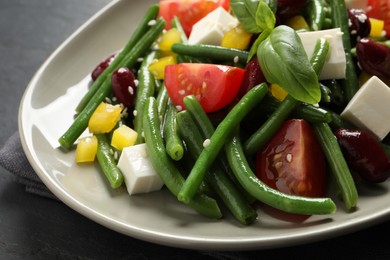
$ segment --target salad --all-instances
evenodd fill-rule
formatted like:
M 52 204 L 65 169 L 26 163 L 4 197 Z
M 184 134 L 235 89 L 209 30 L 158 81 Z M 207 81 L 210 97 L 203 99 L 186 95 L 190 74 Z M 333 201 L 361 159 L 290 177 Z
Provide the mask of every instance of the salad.
M 337 209 L 334 200 L 342 200 L 346 212 L 357 209 L 358 201 L 358 185 L 369 183 L 379 185 L 390 177 L 390 149 L 388 138 L 390 130 L 388 111 L 390 58 L 388 5 L 386 1 L 368 1 L 366 5 L 359 6 L 339 0 L 286 1 L 200 0 L 189 1 L 163 0 L 149 8 L 125 46 L 118 52 L 110 55 L 91 72 L 91 84 L 89 90 L 77 106 L 75 121 L 59 139 L 60 145 L 67 150 L 75 149 L 77 163 L 98 162 L 105 177 L 113 189 L 125 186 L 130 195 L 151 192 L 166 188 L 181 202 L 207 217 L 218 219 L 223 217 L 221 207 L 226 207 L 241 224 L 248 225 L 256 221 L 259 202 L 286 213 L 307 217 L 317 214 L 333 214 Z M 91 135 L 79 138 L 86 128 Z M 338 194 L 330 194 L 331 186 Z

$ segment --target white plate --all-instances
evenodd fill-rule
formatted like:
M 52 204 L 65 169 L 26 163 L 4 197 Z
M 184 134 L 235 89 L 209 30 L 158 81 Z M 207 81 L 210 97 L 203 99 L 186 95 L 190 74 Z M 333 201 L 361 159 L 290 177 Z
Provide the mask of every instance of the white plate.
M 99 61 L 124 45 L 133 29 L 153 1 L 115 1 L 92 18 L 57 49 L 41 67 L 31 81 L 21 102 L 19 117 L 20 134 L 24 150 L 34 169 L 42 180 L 55 195 L 70 207 L 87 217 L 115 231 L 146 241 L 171 246 L 194 249 L 241 250 L 282 247 L 312 242 L 355 231 L 386 220 L 390 211 L 390 202 L 389 181 L 378 187 L 366 188 L 360 191 L 361 195 L 357 210 L 348 214 L 338 200 L 338 212 L 329 216 L 313 216 L 300 225 L 276 219 L 259 210 L 259 217 L 255 224 L 250 226 L 242 226 L 227 214 L 224 220 L 211 220 L 201 216 L 181 204 L 165 190 L 146 195 L 128 196 L 125 190 L 113 191 L 108 187 L 98 167 L 91 165 L 87 166 L 76 165 L 74 152 L 65 153 L 60 150 L 57 140 L 71 124 L 74 108 L 85 91 L 88 81 L 86 77 Z

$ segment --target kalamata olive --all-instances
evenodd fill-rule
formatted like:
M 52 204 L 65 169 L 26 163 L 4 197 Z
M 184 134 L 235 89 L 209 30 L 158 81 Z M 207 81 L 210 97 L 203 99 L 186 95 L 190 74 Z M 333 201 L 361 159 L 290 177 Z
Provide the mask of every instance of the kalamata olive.
M 388 179 L 390 175 L 390 163 L 386 154 L 375 137 L 370 132 L 363 130 L 342 128 L 342 129 L 337 130 L 335 134 L 337 138 L 346 160 L 350 168 L 361 176 L 361 178 L 369 182 L 379 183 Z
M 350 8 L 352 9 L 348 9 L 348 20 L 349 30 L 353 44 L 355 44 L 356 40 L 368 36 L 370 32 L 371 28 L 371 24 L 364 10 L 360 9 Z
M 277 0 L 277 9 L 276 16 L 283 22 L 284 22 L 290 18 L 291 18 L 302 13 L 303 10 L 308 1 L 309 0 Z
M 246 94 L 250 89 L 259 84 L 263 82 L 265 82 L 265 78 L 263 74 L 259 65 L 258 59 L 255 57 L 250 60 L 247 64 L 245 68 L 245 72 L 244 77 L 242 81 L 238 96 L 238 98 L 240 98 Z
M 363 70 L 371 74 L 389 79 L 390 79 L 390 48 L 383 44 L 374 41 L 374 40 L 367 38 L 362 38 L 357 42 L 356 47 L 356 53 L 359 64 Z
M 92 80 L 95 81 L 98 77 L 111 63 L 114 59 L 116 55 L 117 54 L 113 54 L 111 55 L 99 63 L 92 72 L 91 75 Z
M 111 80 L 112 88 L 114 94 L 118 101 L 124 105 L 126 107 L 131 107 L 133 106 L 136 93 L 136 85 L 134 73 L 128 68 L 124 67 L 121 67 L 117 69 L 117 70 L 113 72 Z

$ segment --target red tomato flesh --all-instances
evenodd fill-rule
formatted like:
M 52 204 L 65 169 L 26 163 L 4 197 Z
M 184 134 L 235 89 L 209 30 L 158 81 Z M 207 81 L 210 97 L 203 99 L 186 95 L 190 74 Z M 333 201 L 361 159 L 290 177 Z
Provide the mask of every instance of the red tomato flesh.
M 166 22 L 166 29 L 171 29 L 171 20 L 176 16 L 178 17 L 183 28 L 187 36 L 189 36 L 193 25 L 209 13 L 217 8 L 217 7 L 222 6 L 225 10 L 229 10 L 230 6 L 230 0 L 213 0 L 215 1 L 207 0 L 162 0 L 160 2 L 159 17 L 163 17 Z
M 325 190 L 325 159 L 323 153 L 312 128 L 305 120 L 287 120 L 269 142 L 263 151 L 258 151 L 256 161 L 256 174 L 258 178 L 271 187 L 284 193 L 312 197 L 320 197 L 324 196 Z
M 206 113 L 214 112 L 219 110 L 231 103 L 237 95 L 244 76 L 245 70 L 235 67 L 223 65 L 194 63 L 181 63 L 179 64 L 170 65 L 165 68 L 165 76 L 164 81 L 169 97 L 176 106 L 180 106 L 185 109 L 183 98 L 188 95 L 194 95 L 199 101 Z
M 366 14 L 367 12 L 368 17 L 373 18 L 380 19 L 378 20 L 383 20 L 385 24 L 384 27 L 387 37 L 390 37 L 390 0 L 368 0 L 367 3 Z

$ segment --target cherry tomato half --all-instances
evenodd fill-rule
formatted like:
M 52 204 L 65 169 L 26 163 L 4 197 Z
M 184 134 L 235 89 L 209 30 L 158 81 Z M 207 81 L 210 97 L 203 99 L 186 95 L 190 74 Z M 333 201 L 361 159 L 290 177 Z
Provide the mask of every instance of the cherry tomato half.
M 165 77 L 164 79 L 168 94 L 172 101 L 177 106 L 181 106 L 184 110 L 183 98 L 188 95 L 194 95 L 199 101 L 206 113 L 218 111 L 233 101 L 233 100 L 237 95 L 241 85 L 244 76 L 245 70 L 235 67 L 223 65 L 194 63 L 183 63 L 166 66 L 165 70 Z
M 304 120 L 293 119 L 285 122 L 279 130 L 269 142 L 263 151 L 258 151 L 256 161 L 256 176 L 269 186 L 284 193 L 312 197 L 320 197 L 324 196 L 325 190 L 325 158 L 311 126 Z
M 220 6 L 229 11 L 230 4 L 230 0 L 218 0 L 214 1 L 204 0 L 162 0 L 160 2 L 159 17 L 163 17 L 167 23 L 166 29 L 171 29 L 170 24 L 172 19 L 177 16 L 185 32 L 189 37 L 193 25 L 209 13 L 215 9 Z

